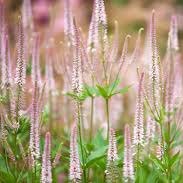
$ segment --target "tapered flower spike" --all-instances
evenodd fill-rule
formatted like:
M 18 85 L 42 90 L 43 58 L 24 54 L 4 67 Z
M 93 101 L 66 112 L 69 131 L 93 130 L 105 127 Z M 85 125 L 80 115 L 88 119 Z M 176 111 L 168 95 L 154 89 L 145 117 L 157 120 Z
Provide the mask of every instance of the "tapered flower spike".
M 110 130 L 109 141 L 108 156 L 107 155 L 108 159 L 107 157 L 108 162 L 111 161 L 116 161 L 118 159 L 117 148 L 116 140 L 115 133 L 114 129 L 111 128 Z
M 127 182 L 131 182 L 129 181 L 133 182 L 134 178 L 134 169 L 133 158 L 132 145 L 131 140 L 130 129 L 128 124 L 125 125 L 124 140 L 124 156 L 123 169 L 123 173 L 124 181 Z
M 2 85 L 4 93 L 6 96 L 6 101 L 7 99 L 6 105 L 7 103 L 6 108 L 7 112 L 10 122 L 12 122 L 12 118 L 11 120 L 13 110 L 12 101 L 11 96 L 12 98 L 12 75 L 11 60 L 10 55 L 9 40 L 8 36 L 6 32 L 7 31 L 3 31 L 2 37 L 0 38 L 2 38 L 1 42 L 3 46 L 1 52 L 1 56 L 2 60 L 1 65 L 2 81 Z
M 167 75 L 166 79 L 165 102 L 165 106 L 166 112 L 170 113 L 173 112 L 174 107 L 175 94 L 177 91 L 175 92 L 175 87 L 176 81 L 175 83 L 176 75 L 179 72 L 175 73 L 176 66 L 175 64 L 176 58 L 176 51 L 180 50 L 179 49 L 178 40 L 178 34 L 177 21 L 176 16 L 172 16 L 170 25 L 170 29 L 168 38 L 167 55 L 167 62 L 166 71 Z M 168 113 L 168 120 L 170 120 L 170 116 Z M 181 80 L 181 78 L 176 78 L 179 80 Z
M 72 44 L 73 39 L 74 35 L 74 30 L 73 21 L 73 17 L 70 5 L 70 0 L 64 0 L 64 31 L 65 37 L 68 42 L 68 44 Z
M 146 144 L 148 145 L 154 137 L 155 136 L 155 132 L 156 122 L 150 117 L 148 117 L 147 121 L 146 125 L 147 123 L 146 128 Z
M 138 92 L 136 104 L 135 118 L 134 125 L 133 143 L 133 144 L 136 148 L 137 145 L 143 145 L 144 143 L 144 113 L 143 104 L 144 100 L 142 87 L 144 78 L 144 73 L 142 73 L 140 79 L 138 88 Z
M 25 52 L 24 31 L 22 23 L 22 19 L 23 18 L 19 17 L 18 26 L 17 50 L 17 58 L 16 73 L 15 77 L 16 91 L 16 103 L 15 110 L 17 121 L 18 119 L 19 113 L 23 106 L 23 100 L 24 86 L 26 82 L 26 67 L 25 56 Z
M 88 35 L 87 46 L 87 51 L 90 52 L 96 51 L 96 47 L 97 48 L 99 43 L 98 32 L 98 26 L 96 20 L 96 12 L 95 3 L 94 3 L 92 15 L 90 24 L 89 29 Z
M 50 46 L 48 46 L 47 48 L 46 65 L 46 69 L 45 67 L 46 72 L 45 76 L 46 82 L 46 90 L 49 94 L 49 92 L 54 90 L 55 88 L 55 84 L 54 75 L 52 63 L 53 59 L 52 61 L 52 51 Z
M 178 29 L 177 18 L 174 14 L 171 18 L 170 30 L 169 32 L 168 45 L 168 49 L 172 49 L 176 51 L 180 50 L 179 49 L 178 36 Z
M 39 88 L 41 85 L 41 74 L 40 69 L 39 54 L 39 34 L 36 33 L 34 36 L 33 50 L 32 53 L 32 82 L 34 83 L 36 80 L 38 83 Z
M 111 127 L 109 137 L 109 144 L 107 158 L 107 168 L 105 172 L 106 174 L 106 182 L 109 183 L 113 182 L 117 182 L 118 179 L 119 181 L 119 173 L 118 168 L 116 162 L 116 161 L 118 158 L 117 150 L 117 146 L 115 134 L 115 132 Z
M 81 172 L 80 162 L 79 157 L 77 143 L 77 129 L 76 125 L 74 125 L 71 131 L 70 146 L 70 162 L 69 177 L 70 181 L 74 183 L 79 183 L 81 180 L 82 173 Z
M 118 23 L 119 22 L 115 21 L 115 29 L 113 41 L 111 48 L 111 51 L 109 57 L 109 62 L 116 62 L 117 60 L 118 53 L 119 47 L 119 30 Z
M 145 29 L 141 28 L 140 28 L 138 32 L 138 36 L 136 42 L 135 48 L 130 61 L 129 65 L 133 63 L 134 61 L 138 61 L 140 55 L 141 41 L 141 37 L 142 31 Z
M 11 61 L 10 55 L 9 40 L 8 35 L 4 35 L 4 39 L 3 37 L 4 41 L 3 40 L 4 44 L 3 48 L 5 49 L 2 49 L 2 85 L 6 88 L 10 87 L 8 88 L 10 88 L 12 84 L 12 76 Z
M 124 67 L 124 65 L 126 61 L 127 54 L 128 50 L 128 46 L 129 40 L 131 37 L 132 36 L 128 35 L 125 37 L 125 39 L 122 52 L 121 55 L 121 57 L 119 61 L 119 67 L 116 77 L 117 79 L 121 71 Z
M 30 150 L 32 158 L 32 160 L 36 160 L 39 159 L 40 155 L 40 130 L 39 132 L 40 127 L 39 120 L 40 116 L 39 112 L 40 112 L 39 106 L 39 102 L 38 87 L 37 83 L 35 80 L 34 92 L 32 104 L 31 119 L 30 118 L 31 123 L 30 136 Z M 34 166 L 34 163 L 33 164 Z
M 26 28 L 31 27 L 29 28 L 33 29 L 33 22 L 32 18 L 33 20 L 32 12 L 32 8 L 31 1 L 29 0 L 23 0 L 22 9 L 22 19 L 23 27 Z
M 48 131 L 45 136 L 45 141 L 44 150 L 42 158 L 42 163 L 41 178 L 41 183 L 52 183 L 52 172 L 51 168 L 52 170 L 51 163 L 51 135 Z
M 160 103 L 160 98 L 161 94 L 160 89 L 161 89 L 160 78 L 160 70 L 159 57 L 157 47 L 156 34 L 155 17 L 155 12 L 153 9 L 152 13 L 150 25 L 149 40 L 150 41 L 149 43 L 150 47 L 149 52 L 150 63 L 149 74 L 149 81 L 150 83 L 149 88 L 150 102 L 152 106 L 152 109 L 156 111 L 157 114 L 158 110 L 158 107 Z
M 75 33 L 74 46 L 73 66 L 72 83 L 72 88 L 74 92 L 78 94 L 82 91 L 83 87 L 82 69 L 81 62 L 81 52 L 80 45 L 79 34 L 75 21 L 74 22 L 74 35 Z
M 107 31 L 107 18 L 105 10 L 105 7 L 104 0 L 95 0 L 95 11 L 96 11 L 95 15 L 95 19 L 98 25 L 99 36 L 102 36 L 102 41 L 101 39 L 104 49 L 105 53 L 106 52 L 108 48 L 108 44 Z

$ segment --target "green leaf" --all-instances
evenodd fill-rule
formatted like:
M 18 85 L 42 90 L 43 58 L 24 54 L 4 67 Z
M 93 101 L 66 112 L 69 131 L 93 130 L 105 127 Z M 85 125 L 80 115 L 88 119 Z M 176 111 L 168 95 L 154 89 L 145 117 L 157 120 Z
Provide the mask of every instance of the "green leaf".
M 101 96 L 104 98 L 108 98 L 108 91 L 107 93 L 106 88 L 102 87 L 98 85 L 96 86 L 98 90 L 98 92 L 100 95 Z
M 159 160 L 156 156 L 152 155 L 151 154 L 151 159 L 157 167 L 163 171 L 164 173 L 165 169 L 164 164 L 160 161 L 162 160 Z
M 101 147 L 100 149 L 98 149 L 90 154 L 87 159 L 86 163 L 85 167 L 86 165 L 86 168 L 91 166 L 93 164 L 97 162 L 97 161 L 105 156 L 107 148 L 109 147 L 106 146 Z
M 109 85 L 108 90 L 108 96 L 112 96 L 110 95 L 114 92 L 112 91 L 115 91 L 118 86 L 120 82 L 119 78 L 118 80 L 117 78 L 113 83 Z
M 175 162 L 177 162 L 178 161 L 180 152 L 178 152 L 171 158 L 170 162 L 170 166 L 173 166 Z
M 123 94 L 127 93 L 129 89 L 131 86 L 127 86 L 121 89 L 116 91 L 117 92 L 112 93 L 111 97 L 112 96 L 118 94 Z
M 86 91 L 88 96 L 90 97 L 94 97 L 98 95 L 98 92 L 96 88 L 94 87 L 88 86 L 86 83 L 84 86 L 84 90 Z

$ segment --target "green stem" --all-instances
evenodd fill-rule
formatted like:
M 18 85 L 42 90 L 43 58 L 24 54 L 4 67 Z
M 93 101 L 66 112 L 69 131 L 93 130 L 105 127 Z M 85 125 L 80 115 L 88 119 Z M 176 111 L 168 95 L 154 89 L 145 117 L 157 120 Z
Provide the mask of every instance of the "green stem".
M 170 149 L 170 145 L 171 141 L 170 143 L 171 139 L 170 136 L 171 132 L 171 128 L 170 124 L 171 126 L 170 121 L 169 119 L 167 126 L 168 124 L 168 136 L 167 149 L 168 159 L 169 159 L 171 155 L 170 152 L 171 154 Z M 167 168 L 168 172 L 168 179 L 170 183 L 171 183 L 171 178 L 172 180 L 171 176 L 172 178 L 171 171 L 171 167 L 169 161 L 168 163 L 168 170 Z
M 81 111 L 81 104 L 79 101 L 77 104 L 78 112 L 77 110 L 78 114 L 78 127 L 79 139 L 80 143 L 78 144 L 80 144 L 81 154 L 82 159 L 82 163 L 83 167 L 82 165 L 83 171 L 83 177 L 84 181 L 83 179 L 84 183 L 88 182 L 86 180 L 86 174 L 85 163 L 84 152 L 82 139 L 81 128 L 81 119 L 82 121 L 81 114 L 82 116 Z
M 107 141 L 109 138 L 109 134 L 110 126 L 109 113 L 109 99 L 104 100 L 106 101 L 106 109 L 107 123 Z
M 91 114 L 90 119 L 90 141 L 91 143 L 93 132 L 93 119 L 94 105 L 94 99 L 92 96 L 91 101 L 91 112 L 90 116 Z

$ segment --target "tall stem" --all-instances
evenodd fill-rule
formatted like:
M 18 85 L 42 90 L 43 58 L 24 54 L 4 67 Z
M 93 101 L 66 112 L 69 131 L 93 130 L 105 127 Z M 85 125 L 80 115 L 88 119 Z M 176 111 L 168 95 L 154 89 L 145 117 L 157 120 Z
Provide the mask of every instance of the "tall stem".
M 92 97 L 91 100 L 91 112 L 90 116 L 91 114 L 90 119 L 90 141 L 91 143 L 93 132 L 93 120 L 94 106 L 94 97 Z
M 167 149 L 168 157 L 169 159 L 171 155 L 170 152 L 171 154 L 170 150 L 171 138 L 170 137 L 171 131 L 171 127 L 170 120 L 168 120 L 168 125 L 167 123 L 168 127 L 168 138 L 167 141 L 168 139 L 167 145 Z M 168 165 L 168 179 L 170 183 L 171 183 L 171 178 L 172 180 L 171 176 L 172 178 L 171 171 L 171 167 L 169 162 Z
M 52 130 L 52 126 L 53 128 L 52 122 L 53 124 L 53 120 L 52 111 L 53 113 L 52 104 L 52 92 L 50 89 L 49 93 L 49 97 L 48 95 L 49 99 L 49 128 L 51 132 Z
M 81 114 L 82 116 L 81 111 L 81 104 L 79 101 L 77 104 L 78 112 L 77 110 L 78 114 L 78 128 L 79 138 L 80 144 L 79 142 L 81 151 L 82 162 L 83 174 L 84 183 L 86 183 L 86 177 L 85 162 L 84 154 L 83 143 L 82 139 L 81 126 L 81 121 L 82 123 L 81 119 L 82 121 Z
M 104 100 L 106 101 L 106 109 L 107 123 L 107 141 L 109 138 L 109 134 L 110 126 L 109 113 L 109 99 Z

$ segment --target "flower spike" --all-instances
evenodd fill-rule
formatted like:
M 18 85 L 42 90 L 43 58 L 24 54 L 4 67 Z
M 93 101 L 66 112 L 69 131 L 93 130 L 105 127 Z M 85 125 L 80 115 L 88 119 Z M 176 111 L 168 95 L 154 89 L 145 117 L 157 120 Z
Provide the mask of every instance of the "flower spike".
M 52 176 L 51 167 L 52 169 L 51 164 L 51 156 L 50 158 L 51 154 L 51 135 L 48 131 L 45 136 L 45 141 L 44 150 L 42 158 L 42 163 L 41 178 L 41 183 L 52 183 Z
M 134 129 L 133 140 L 133 144 L 136 148 L 137 145 L 143 145 L 144 141 L 144 118 L 143 101 L 143 92 L 142 88 L 144 77 L 144 73 L 142 73 L 140 79 L 138 88 L 138 92 L 136 104 L 136 109 L 135 116 Z
M 81 180 L 81 172 L 79 156 L 78 152 L 77 141 L 77 129 L 76 125 L 74 125 L 71 131 L 70 146 L 70 165 L 69 174 L 69 178 L 71 181 L 71 182 L 75 183 L 79 183 Z
M 124 158 L 123 169 L 123 173 L 124 181 L 126 182 L 133 181 L 134 179 L 134 173 L 133 156 L 131 140 L 130 129 L 128 124 L 125 125 L 124 140 Z
M 113 182 L 117 182 L 117 181 L 119 177 L 119 173 L 118 168 L 116 162 L 116 161 L 118 158 L 117 150 L 117 146 L 115 134 L 115 132 L 111 127 L 109 137 L 109 143 L 107 159 L 107 168 L 105 172 L 106 174 L 106 182 L 108 183 Z

